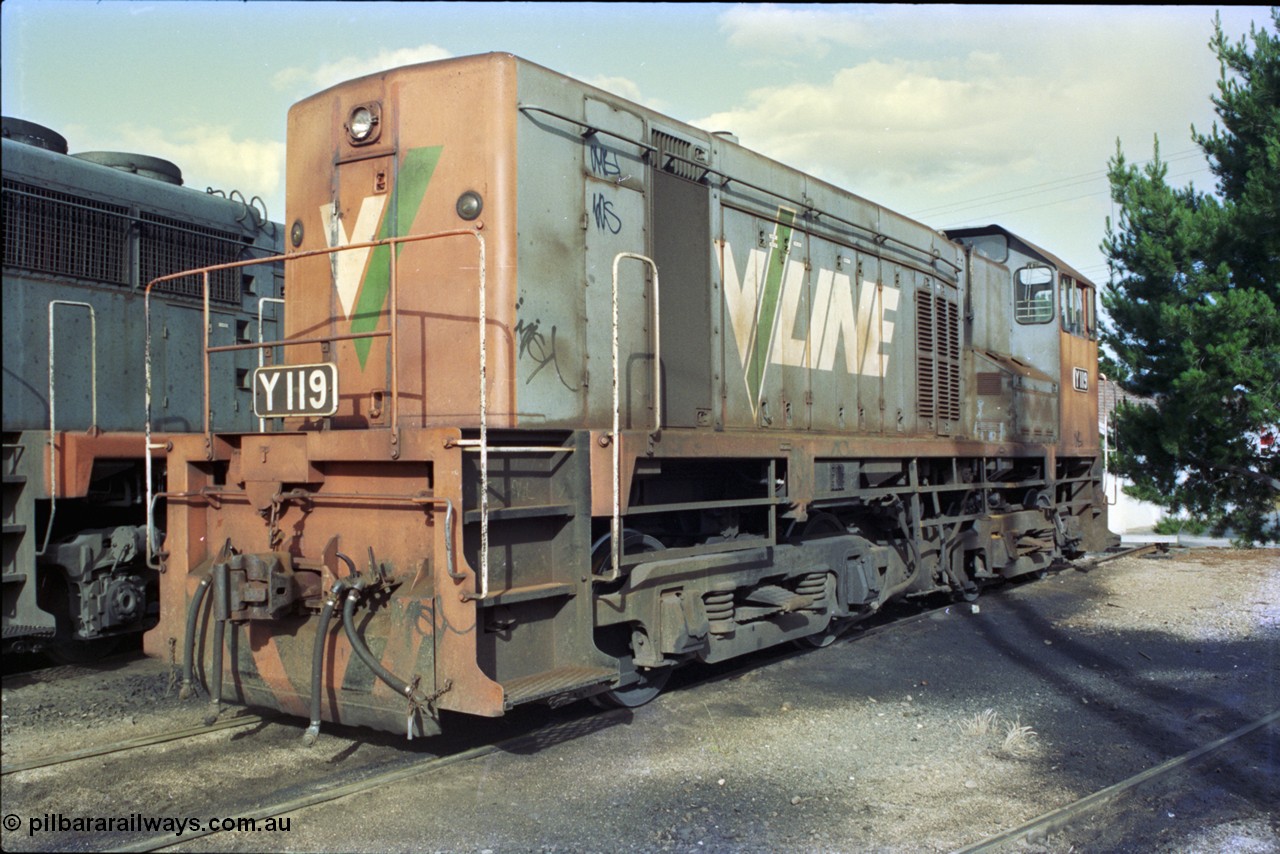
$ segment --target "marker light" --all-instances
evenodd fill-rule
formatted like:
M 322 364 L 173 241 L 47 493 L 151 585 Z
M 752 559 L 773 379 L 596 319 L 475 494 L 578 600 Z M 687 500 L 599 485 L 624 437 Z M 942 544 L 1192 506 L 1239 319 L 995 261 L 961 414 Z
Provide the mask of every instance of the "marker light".
M 456 205 L 456 213 L 463 219 L 467 221 L 475 220 L 479 216 L 483 209 L 483 201 L 480 195 L 473 191 L 466 191 L 458 199 Z

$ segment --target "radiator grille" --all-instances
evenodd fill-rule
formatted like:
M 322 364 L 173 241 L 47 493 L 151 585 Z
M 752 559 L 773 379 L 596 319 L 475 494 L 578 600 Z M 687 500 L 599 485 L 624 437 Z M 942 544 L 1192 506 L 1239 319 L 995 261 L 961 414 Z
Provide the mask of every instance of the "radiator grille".
M 133 218 L 128 207 L 10 180 L 3 180 L 4 265 L 59 277 L 82 279 L 101 284 L 126 287 L 131 284 L 130 240 L 134 222 L 138 222 L 139 269 L 138 282 L 141 286 L 160 275 L 237 260 L 245 244 L 236 234 L 144 212 Z M 210 297 L 212 301 L 239 304 L 241 296 L 240 270 L 226 270 L 210 275 Z M 201 279 L 194 276 L 157 285 L 157 290 L 186 296 L 201 297 Z
M 13 181 L 3 180 L 4 265 L 60 276 L 89 279 L 115 285 L 127 285 L 129 272 L 127 246 L 129 224 L 127 208 Z
M 145 283 L 159 276 L 179 271 L 236 261 L 244 245 L 234 234 L 144 212 L 140 217 L 143 227 L 140 243 L 140 282 Z M 241 295 L 240 281 L 244 270 L 232 269 L 210 273 L 210 299 L 217 302 L 239 303 Z M 172 293 L 195 297 L 202 296 L 201 276 L 190 276 L 159 284 L 157 288 Z

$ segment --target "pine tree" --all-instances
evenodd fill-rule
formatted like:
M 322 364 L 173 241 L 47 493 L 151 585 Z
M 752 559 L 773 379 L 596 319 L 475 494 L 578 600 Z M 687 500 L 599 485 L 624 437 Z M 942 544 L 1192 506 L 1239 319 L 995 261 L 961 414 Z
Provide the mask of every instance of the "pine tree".
M 1280 426 L 1280 9 L 1271 9 L 1272 29 L 1252 27 L 1249 37 L 1233 44 L 1224 36 L 1218 19 L 1210 45 L 1222 65 L 1217 95 L 1212 98 L 1219 120 L 1207 135 L 1191 131 L 1217 180 L 1216 193 L 1169 186 L 1157 139 L 1154 158 L 1141 168 L 1127 162 L 1120 147 L 1108 166 L 1112 196 L 1119 208 L 1118 223 L 1108 222 L 1103 248 L 1111 269 L 1111 285 L 1102 297 L 1110 319 L 1103 327 L 1103 343 L 1112 351 L 1106 366 L 1126 390 L 1155 399 L 1154 407 L 1126 407 L 1118 419 L 1117 471 L 1134 481 L 1134 495 L 1213 523 L 1217 531 L 1229 528 L 1248 541 L 1280 537 L 1274 519 L 1280 492 L 1280 451 L 1262 441 Z

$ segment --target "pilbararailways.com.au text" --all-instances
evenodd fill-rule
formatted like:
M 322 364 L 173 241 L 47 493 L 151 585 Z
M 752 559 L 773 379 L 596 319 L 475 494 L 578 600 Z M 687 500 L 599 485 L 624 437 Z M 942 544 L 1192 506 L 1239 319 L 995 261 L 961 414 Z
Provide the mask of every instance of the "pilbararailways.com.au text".
M 43 833 L 170 833 L 176 836 L 191 833 L 230 831 L 251 832 L 289 832 L 291 828 L 291 817 L 250 818 L 240 817 L 214 817 L 203 819 L 192 817 L 160 817 L 134 813 L 116 816 L 70 816 L 59 813 L 46 814 L 24 818 L 14 814 L 3 816 L 3 829 L 12 832 L 20 830 L 25 822 L 28 837 Z

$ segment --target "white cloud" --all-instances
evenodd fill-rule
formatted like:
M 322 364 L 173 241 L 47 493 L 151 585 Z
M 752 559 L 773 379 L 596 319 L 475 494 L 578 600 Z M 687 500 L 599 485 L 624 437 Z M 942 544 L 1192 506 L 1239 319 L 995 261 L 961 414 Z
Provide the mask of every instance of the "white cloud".
M 629 78 L 617 76 L 606 76 L 599 75 L 580 78 L 583 82 L 656 111 L 661 111 L 665 109 L 661 100 L 649 98 L 642 94 L 641 87 Z
M 247 198 L 257 195 L 266 200 L 270 217 L 279 221 L 284 215 L 282 204 L 271 204 L 283 199 L 283 181 L 286 149 L 282 142 L 272 140 L 235 138 L 227 128 L 205 125 L 176 130 L 161 130 L 138 126 L 125 126 L 118 129 L 118 136 L 111 147 L 162 158 L 174 162 L 182 170 L 185 185 L 201 191 L 210 187 L 228 192 L 239 189 Z
M 337 84 L 363 76 L 403 66 L 451 58 L 453 53 L 432 43 L 416 47 L 382 51 L 371 56 L 364 57 L 350 56 L 316 67 L 295 66 L 283 69 L 273 76 L 273 85 L 278 90 L 317 92 Z
M 946 74 L 925 63 L 874 61 L 839 70 L 827 81 L 774 87 L 750 93 L 748 104 L 693 122 L 706 129 L 731 129 L 745 145 L 832 181 L 857 176 L 859 181 L 909 183 L 929 181 L 938 186 L 976 185 L 996 170 L 1006 170 L 1033 157 L 1044 141 L 1043 135 L 1025 133 L 1027 112 L 1046 95 L 1040 82 L 1008 73 L 999 76 Z
M 864 14 L 816 7 L 782 7 L 772 4 L 746 4 L 733 7 L 720 16 L 719 25 L 731 47 L 770 57 L 786 56 L 824 58 L 833 46 L 866 46 L 875 36 Z

